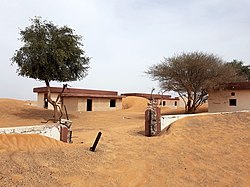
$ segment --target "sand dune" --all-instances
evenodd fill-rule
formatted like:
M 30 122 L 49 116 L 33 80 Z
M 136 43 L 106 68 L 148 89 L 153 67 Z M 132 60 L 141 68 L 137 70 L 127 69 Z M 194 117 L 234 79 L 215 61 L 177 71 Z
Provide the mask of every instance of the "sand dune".
M 131 96 L 127 96 L 129 97 L 123 98 L 123 109 L 131 110 L 132 111 L 145 111 L 148 105 L 148 99 L 141 97 Z
M 109 112 L 90 112 L 72 113 L 70 116 L 73 121 L 73 144 L 68 145 L 36 135 L 14 136 L 0 135 L 0 186 L 151 186 L 250 186 L 250 113 L 237 113 L 233 114 L 201 116 L 184 118 L 174 123 L 166 134 L 158 137 L 147 137 L 143 136 L 144 126 L 144 111 L 138 107 L 143 100 L 140 100 L 136 108 L 132 101 L 129 109 Z M 1 115 L 0 124 L 25 125 L 32 123 L 36 124 L 52 115 L 52 111 L 39 109 L 28 105 L 21 101 L 6 100 L 4 109 L 0 107 Z M 90 152 L 89 148 L 100 130 L 103 134 L 95 152 Z
M 53 115 L 51 110 L 41 110 L 40 108 L 32 106 L 29 101 L 22 101 L 11 99 L 0 99 L 0 121 L 1 119 L 0 127 L 21 126 L 28 125 L 32 125 L 39 124 L 43 121 L 47 120 L 48 119 Z
M 42 151 L 46 149 L 52 149 L 63 148 L 61 147 L 68 145 L 59 141 L 43 136 L 42 136 L 35 134 L 10 134 L 8 135 L 0 135 L 0 150 L 1 152 L 6 151 Z

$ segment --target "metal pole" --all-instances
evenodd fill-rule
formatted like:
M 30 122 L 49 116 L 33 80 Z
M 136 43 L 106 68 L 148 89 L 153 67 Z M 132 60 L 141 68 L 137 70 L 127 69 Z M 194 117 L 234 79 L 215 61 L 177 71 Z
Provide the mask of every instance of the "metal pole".
M 89 150 L 93 152 L 95 151 L 97 145 L 102 134 L 103 133 L 99 132 L 92 147 L 91 146 Z

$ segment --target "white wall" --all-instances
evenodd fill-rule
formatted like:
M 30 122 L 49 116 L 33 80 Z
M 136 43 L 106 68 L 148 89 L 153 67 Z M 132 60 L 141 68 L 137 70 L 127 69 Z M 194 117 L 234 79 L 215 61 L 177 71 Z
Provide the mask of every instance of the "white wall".
M 57 124 L 51 124 L 53 125 L 48 125 L 30 126 L 16 127 L 4 128 L 0 128 L 0 134 L 37 134 L 49 137 L 60 141 L 60 126 Z
M 218 113 L 204 113 L 192 114 L 188 114 L 172 115 L 165 115 L 161 116 L 161 131 L 165 128 L 169 127 L 172 124 L 176 121 L 185 117 L 199 116 L 206 115 L 211 115 L 224 114 L 235 113 L 233 112 L 220 112 Z M 249 110 L 244 110 L 246 111 L 238 111 L 239 113 L 242 112 L 250 112 Z

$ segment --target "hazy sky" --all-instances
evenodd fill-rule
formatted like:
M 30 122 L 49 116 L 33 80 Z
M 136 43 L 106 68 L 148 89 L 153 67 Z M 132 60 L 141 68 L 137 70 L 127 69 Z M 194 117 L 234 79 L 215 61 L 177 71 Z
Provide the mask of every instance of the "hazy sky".
M 17 76 L 16 71 L 17 66 L 11 66 L 11 58 L 16 50 L 21 47 L 19 31 L 30 25 L 30 19 L 39 16 L 60 26 L 66 25 L 74 29 L 76 34 L 83 36 L 84 49 L 87 55 L 91 57 L 90 69 L 87 77 L 81 81 L 68 83 L 72 86 L 89 89 L 95 89 L 114 90 L 120 93 L 129 92 L 150 92 L 153 86 L 158 90 L 158 83 L 150 80 L 143 72 L 151 65 L 158 63 L 165 57 L 169 57 L 182 52 L 202 51 L 215 54 L 227 61 L 238 59 L 250 65 L 250 0 L 141 0 L 44 0 L 0 0 L 0 78 L 1 87 L 0 97 L 35 100 L 36 96 L 32 91 L 33 87 L 44 86 L 43 82 Z M 52 85 L 60 86 L 62 83 L 53 82 Z

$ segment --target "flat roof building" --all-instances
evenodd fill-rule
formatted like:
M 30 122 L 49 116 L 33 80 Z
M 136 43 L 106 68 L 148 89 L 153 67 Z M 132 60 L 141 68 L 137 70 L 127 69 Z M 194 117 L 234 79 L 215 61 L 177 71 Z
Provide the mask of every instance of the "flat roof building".
M 172 108 L 183 107 L 182 101 L 181 103 L 179 97 L 171 97 L 171 95 L 155 94 L 138 93 L 124 93 L 120 95 L 125 96 L 132 96 L 141 97 L 145 98 L 149 100 L 153 98 L 155 100 L 156 100 L 158 105 L 162 107 L 168 107 Z
M 114 91 L 94 90 L 86 89 L 70 88 L 66 88 L 61 96 L 60 101 L 61 106 L 65 105 L 68 111 L 102 111 L 117 110 L 122 109 L 122 100 L 123 96 L 118 95 L 118 92 Z M 47 87 L 38 87 L 33 89 L 33 92 L 37 93 L 37 106 L 49 109 L 53 109 L 53 106 L 49 103 L 47 98 L 48 96 L 48 92 Z M 62 90 L 62 88 L 58 87 L 52 87 L 50 88 L 51 92 L 51 98 L 55 101 L 58 95 Z
M 208 102 L 208 112 L 230 112 L 246 110 L 250 110 L 250 82 L 237 82 L 235 83 L 231 83 L 220 85 L 220 87 L 219 88 L 215 90 L 209 91 Z

